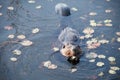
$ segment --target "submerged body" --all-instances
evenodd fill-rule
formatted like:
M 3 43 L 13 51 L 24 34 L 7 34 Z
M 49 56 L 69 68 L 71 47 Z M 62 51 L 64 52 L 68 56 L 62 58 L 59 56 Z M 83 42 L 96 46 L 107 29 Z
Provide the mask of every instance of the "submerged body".
M 74 65 L 78 64 L 79 62 L 80 56 L 82 53 L 82 52 L 79 45 L 79 35 L 77 31 L 76 30 L 69 27 L 65 27 L 67 28 L 63 29 L 58 37 L 58 39 L 62 45 L 62 48 L 60 50 L 61 54 L 66 57 L 67 57 L 69 62 Z
M 70 27 L 73 25 L 67 25 L 69 24 L 73 21 L 70 20 L 72 19 L 68 20 L 70 18 L 68 18 L 70 15 L 70 9 L 67 5 L 63 3 L 60 3 L 56 5 L 55 8 L 56 13 L 62 16 L 63 17 L 61 21 L 60 22 L 60 27 L 62 28 L 60 33 L 58 37 L 59 42 L 63 45 L 62 46 L 60 50 L 61 54 L 69 59 L 67 59 L 68 61 L 69 62 L 74 65 L 78 64 L 79 62 L 80 56 L 82 52 L 80 48 L 79 43 L 80 42 L 79 39 L 79 33 L 74 29 Z M 65 21 L 66 20 L 68 21 Z

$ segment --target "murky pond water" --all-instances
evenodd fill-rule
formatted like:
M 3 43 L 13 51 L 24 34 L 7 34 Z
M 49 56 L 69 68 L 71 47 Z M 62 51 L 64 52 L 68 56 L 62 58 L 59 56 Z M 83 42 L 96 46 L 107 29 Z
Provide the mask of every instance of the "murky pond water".
M 120 73 L 119 69 L 117 70 L 111 69 L 110 67 L 120 67 L 120 58 L 119 60 L 120 52 L 120 14 L 120 4 L 119 6 L 120 1 L 118 0 L 8 0 L 0 0 L 0 35 L 1 33 L 0 40 L 0 80 L 40 80 L 38 79 L 45 80 L 100 80 L 119 80 L 120 78 Z M 54 45 L 59 45 L 59 43 L 56 43 L 57 39 L 57 35 L 58 36 L 60 31 L 59 24 L 63 24 L 61 25 L 67 24 L 71 27 L 77 30 L 80 34 L 80 36 L 84 36 L 85 38 L 81 40 L 81 47 L 84 52 L 84 54 L 81 59 L 79 64 L 75 67 L 77 67 L 77 71 L 73 72 L 70 71 L 71 67 L 71 66 L 66 60 L 59 52 L 51 56 L 50 55 L 53 51 L 52 49 Z M 55 8 L 54 10 L 56 3 L 62 3 L 60 2 L 68 4 L 71 9 L 71 16 L 67 18 L 63 18 L 55 13 Z M 108 41 L 93 49 L 88 49 L 86 42 L 91 40 L 93 38 L 98 41 L 102 40 L 106 40 Z M 57 65 L 57 68 L 53 70 L 42 66 L 41 68 L 41 64 L 45 61 L 48 61 L 49 59 L 53 64 Z M 86 57 L 86 54 L 92 53 L 91 52 L 95 53 L 98 55 L 104 54 L 103 55 L 107 57 L 103 58 L 98 57 L 94 59 L 90 59 Z M 88 27 L 94 30 L 94 32 L 91 37 L 91 35 L 85 35 L 83 31 L 83 30 L 87 28 Z M 16 55 L 13 51 L 17 49 L 21 51 L 21 55 Z M 21 45 L 21 43 L 25 40 L 29 40 L 27 46 L 24 45 L 26 44 Z M 100 65 L 96 66 L 97 62 L 102 62 L 105 64 L 104 65 L 100 67 Z M 25 35 L 25 39 L 20 39 L 22 38 L 16 37 L 19 35 Z M 113 61 L 108 60 L 109 56 L 116 59 Z M 31 41 L 33 45 L 29 45 L 29 41 Z M 104 73 L 102 74 L 100 76 L 100 73 Z M 112 70 L 112 72 L 108 71 Z M 33 31 L 31 30 L 36 29 Z M 118 32 L 117 34 L 115 33 Z

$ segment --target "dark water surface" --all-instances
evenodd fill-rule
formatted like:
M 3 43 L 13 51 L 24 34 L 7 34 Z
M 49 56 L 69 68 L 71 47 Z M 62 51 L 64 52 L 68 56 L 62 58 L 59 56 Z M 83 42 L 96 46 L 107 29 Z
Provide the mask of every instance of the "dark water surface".
M 109 74 L 108 71 L 110 68 L 110 66 L 116 66 L 120 67 L 120 50 L 117 49 L 120 48 L 120 42 L 117 42 L 117 37 L 116 32 L 120 32 L 120 1 L 118 0 L 109 0 L 111 1 L 105 0 L 33 0 L 31 1 L 35 1 L 35 3 L 28 3 L 29 0 L 0 0 L 0 5 L 3 5 L 0 9 L 0 13 L 3 13 L 0 17 L 0 80 L 120 80 L 120 71 L 116 71 L 116 74 Z M 61 2 L 65 3 L 70 6 L 70 8 L 74 7 L 78 9 L 78 11 L 71 11 L 72 15 L 70 17 L 72 21 L 73 25 L 72 27 L 77 30 L 80 34 L 80 35 L 84 35 L 82 31 L 86 27 L 90 26 L 89 20 L 94 20 L 97 22 L 102 21 L 102 23 L 107 19 L 112 20 L 112 26 L 108 27 L 103 25 L 104 26 L 100 26 L 92 27 L 95 31 L 93 37 L 101 38 L 101 35 L 104 35 L 104 39 L 108 39 L 110 43 L 101 45 L 99 48 L 93 49 L 88 51 L 85 46 L 81 46 L 85 53 L 90 52 L 95 52 L 98 54 L 104 54 L 106 57 L 106 59 L 100 59 L 97 58 L 95 62 L 91 63 L 83 56 L 81 60 L 80 64 L 77 65 L 77 71 L 73 73 L 72 74 L 69 70 L 71 66 L 65 59 L 65 58 L 58 53 L 51 57 L 51 59 L 48 58 L 50 53 L 53 52 L 52 49 L 54 42 L 58 39 L 55 37 L 59 35 L 58 30 L 59 32 L 59 24 L 62 18 L 58 16 L 55 12 L 54 8 L 57 3 L 61 3 Z M 14 39 L 8 39 L 8 34 L 13 34 L 16 36 L 20 34 L 24 34 L 29 41 L 30 39 L 33 43 L 33 45 L 28 47 L 25 47 L 17 43 L 13 43 L 10 41 L 15 41 L 19 40 L 15 37 Z M 47 60 L 51 60 L 52 62 L 58 66 L 58 68 L 54 70 L 52 70 L 45 68 L 44 67 L 40 68 L 39 67 L 42 62 Z M 116 64 L 110 64 L 108 60 L 107 59 L 110 56 L 114 56 L 116 59 Z M 19 56 L 12 54 L 13 49 L 14 50 L 17 49 L 21 50 L 22 54 Z M 31 30 L 35 28 L 39 28 L 40 32 L 36 34 L 32 34 Z M 106 64 L 102 67 L 98 67 L 97 68 L 96 63 L 101 61 L 105 63 Z M 6 26 L 11 26 L 14 28 L 11 30 L 7 30 L 3 28 Z M 10 60 L 11 57 L 15 57 L 18 59 L 15 63 Z M 89 13 L 91 12 L 95 12 L 98 14 L 95 16 L 90 16 Z M 9 10 L 6 8 L 10 6 L 14 6 L 14 10 Z M 104 75 L 101 77 L 97 76 L 100 72 L 104 72 Z M 112 11 L 113 12 L 107 13 L 105 11 L 106 9 L 108 9 Z M 86 40 L 82 40 L 82 44 L 85 44 L 88 39 L 84 39 Z M 36 6 L 40 6 L 39 5 L 43 6 L 39 9 L 36 9 Z M 71 25 L 71 24 L 68 19 L 68 25 L 72 26 Z M 67 18 L 64 19 L 66 22 Z

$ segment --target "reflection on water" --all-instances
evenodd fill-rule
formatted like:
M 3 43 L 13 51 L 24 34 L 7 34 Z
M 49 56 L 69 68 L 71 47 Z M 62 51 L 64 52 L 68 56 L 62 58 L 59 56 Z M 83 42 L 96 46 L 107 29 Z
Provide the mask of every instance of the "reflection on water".
M 111 66 L 115 66 L 120 67 L 119 54 L 120 50 L 119 51 L 120 46 L 119 39 L 117 42 L 117 38 L 120 37 L 119 35 L 116 35 L 116 32 L 120 32 L 119 21 L 119 0 L 113 1 L 115 0 L 100 0 L 102 1 L 94 0 L 81 0 L 77 1 L 57 0 L 58 1 L 52 0 L 9 0 L 11 1 L 5 0 L 1 0 L 0 3 L 0 13 L 2 13 L 2 15 L 0 15 L 0 35 L 1 33 L 0 40 L 0 80 L 32 80 L 36 79 L 51 80 L 62 80 L 60 79 L 69 80 L 74 80 L 72 79 L 79 80 L 114 80 L 119 80 L 120 71 L 118 70 L 112 70 L 116 72 L 117 73 L 110 74 L 109 71 Z M 79 32 L 81 36 L 85 36 L 86 35 L 82 32 L 85 28 L 90 27 L 95 30 L 94 31 L 94 32 L 90 38 L 85 38 L 81 40 L 81 47 L 84 52 L 84 54 L 81 59 L 79 64 L 75 67 L 77 67 L 77 71 L 72 73 L 70 70 L 71 66 L 66 60 L 59 52 L 55 54 L 49 59 L 50 53 L 52 53 L 53 44 L 57 41 L 57 37 L 59 34 L 58 30 L 59 31 L 60 31 L 59 26 L 63 26 L 67 23 Z M 55 13 L 54 8 L 56 4 L 62 2 L 63 2 L 67 4 L 72 8 L 77 8 L 77 11 L 72 10 L 72 16 L 68 19 L 59 17 Z M 88 50 L 86 42 L 92 39 L 93 38 L 100 40 L 105 39 L 109 41 L 109 43 L 100 45 L 100 46 L 94 49 L 89 49 Z M 39 68 L 42 62 L 46 61 L 49 60 L 54 64 L 58 66 L 58 68 L 54 70 L 51 70 L 43 67 Z M 99 58 L 98 57 L 93 60 L 93 62 L 89 62 L 90 59 L 86 58 L 86 54 L 91 52 L 95 52 L 97 55 L 102 54 L 106 56 L 106 58 L 105 59 Z M 14 53 L 12 52 L 16 49 L 21 51 L 21 55 L 12 54 Z M 107 58 L 111 56 L 115 57 L 116 60 L 111 62 Z M 98 66 L 96 66 L 97 62 L 104 62 L 104 65 L 102 67 Z M 21 45 L 21 43 L 25 40 L 29 40 L 26 44 L 30 46 Z M 26 35 L 25 39 L 21 39 L 17 37 L 19 35 Z M 32 30 L 38 28 L 39 30 L 38 32 L 32 33 Z M 15 58 L 13 57 L 17 58 L 17 61 L 11 61 L 10 58 Z M 105 74 L 98 75 L 98 74 L 102 72 Z M 30 43 L 29 41 L 33 42 L 33 44 L 29 45 Z M 14 35 L 9 37 L 8 39 L 8 35 Z M 61 22 L 61 25 L 58 24 Z M 70 20 L 71 17 L 71 22 Z

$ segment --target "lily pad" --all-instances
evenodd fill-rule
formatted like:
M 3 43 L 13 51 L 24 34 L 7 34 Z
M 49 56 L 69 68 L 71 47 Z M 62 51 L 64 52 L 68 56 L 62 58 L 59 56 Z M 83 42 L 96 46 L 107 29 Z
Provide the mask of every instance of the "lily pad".
M 9 59 L 12 61 L 15 62 L 17 61 L 17 58 L 13 57 Z
M 116 74 L 116 71 L 115 70 L 111 70 L 110 68 L 109 73 L 110 74 Z
M 13 52 L 12 50 L 13 54 L 17 55 L 21 55 L 21 51 L 17 49 L 16 48 Z
M 7 7 L 8 10 L 14 10 L 14 7 L 12 6 Z
M 104 74 L 105 73 L 101 72 L 97 75 L 99 76 L 103 76 Z
M 12 34 L 8 35 L 9 40 L 10 39 L 12 39 L 16 36 L 13 34 Z
M 21 45 L 26 46 L 30 46 L 34 43 L 32 41 L 28 40 L 22 40 L 24 41 L 20 42 Z
M 117 41 L 120 42 L 120 37 L 119 38 L 118 36 Z
M 35 28 L 32 30 L 32 34 L 33 32 L 34 34 L 39 32 L 40 31 L 39 28 Z
M 18 35 L 17 38 L 20 39 L 25 39 L 27 37 L 24 35 Z
M 58 47 L 54 47 L 53 50 L 53 51 L 57 52 L 55 51 L 59 51 L 59 48 Z
M 57 65 L 50 63 L 52 62 L 48 60 L 48 61 L 43 62 L 43 66 L 49 69 L 56 69 L 57 67 Z
M 104 66 L 104 63 L 102 62 L 97 62 L 97 64 L 96 65 L 100 67 Z
M 85 34 L 90 34 L 94 33 L 94 29 L 93 29 L 89 27 L 88 27 L 84 29 L 83 32 Z
M 71 73 L 73 73 L 77 71 L 77 68 L 74 68 L 70 69 Z
M 106 57 L 107 56 L 100 54 L 102 55 L 98 55 L 98 59 L 99 58 L 105 59 Z
M 116 70 L 114 71 L 119 70 L 120 70 L 120 68 L 116 66 L 113 66 L 109 68 L 112 70 Z
M 116 60 L 115 57 L 108 57 L 108 59 L 110 62 L 114 62 Z

